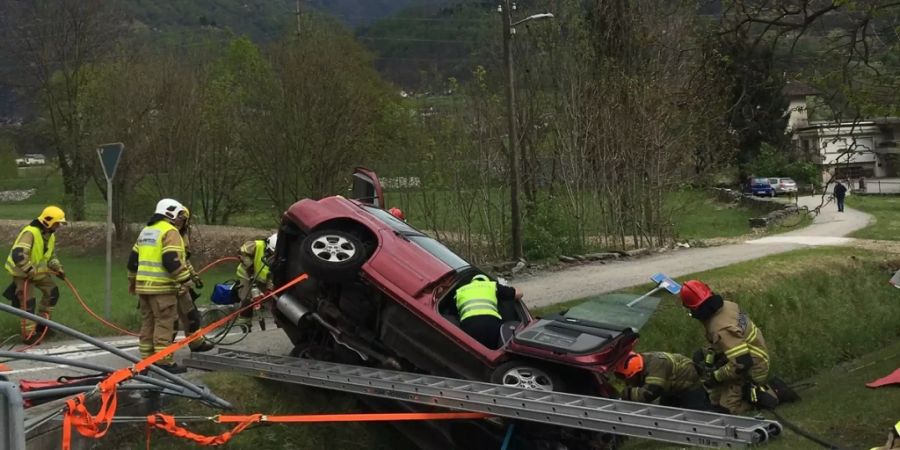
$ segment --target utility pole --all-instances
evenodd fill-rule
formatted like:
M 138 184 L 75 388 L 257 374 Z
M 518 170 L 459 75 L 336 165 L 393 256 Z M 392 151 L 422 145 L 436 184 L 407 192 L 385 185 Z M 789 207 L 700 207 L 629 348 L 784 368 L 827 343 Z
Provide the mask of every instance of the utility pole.
M 499 7 L 502 16 L 503 26 L 503 44 L 507 78 L 508 140 L 509 159 L 510 193 L 511 227 L 512 251 L 514 260 L 518 260 L 523 256 L 522 233 L 522 222 L 519 195 L 521 185 L 519 143 L 516 116 L 513 56 L 511 45 L 514 29 L 512 25 L 512 12 L 516 5 L 509 0 L 504 0 Z
M 301 33 L 301 25 L 302 5 L 302 1 L 304 0 L 297 0 L 296 3 L 296 35 L 299 37 Z

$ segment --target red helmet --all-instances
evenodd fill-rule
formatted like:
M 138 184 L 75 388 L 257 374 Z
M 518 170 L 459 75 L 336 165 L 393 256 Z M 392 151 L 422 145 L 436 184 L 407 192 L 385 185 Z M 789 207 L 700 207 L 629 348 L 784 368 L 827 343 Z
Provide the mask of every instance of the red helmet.
M 629 379 L 640 373 L 644 367 L 644 361 L 642 355 L 631 351 L 626 357 L 622 359 L 620 363 L 616 365 L 615 370 L 616 374 L 626 379 Z
M 405 216 L 402 210 L 396 207 L 393 207 L 388 210 L 389 213 L 398 219 L 405 221 Z
M 696 280 L 690 280 L 683 283 L 680 293 L 683 306 L 692 310 L 697 308 L 701 305 L 708 299 L 714 295 L 710 288 L 703 282 Z

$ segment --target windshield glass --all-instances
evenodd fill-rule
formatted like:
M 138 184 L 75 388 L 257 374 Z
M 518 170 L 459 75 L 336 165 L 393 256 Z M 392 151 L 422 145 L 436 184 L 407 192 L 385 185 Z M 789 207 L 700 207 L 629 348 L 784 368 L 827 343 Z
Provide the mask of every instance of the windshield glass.
M 387 224 L 393 229 L 404 234 L 409 233 L 422 234 L 410 226 L 405 222 L 398 219 L 387 211 L 376 207 L 366 206 L 365 210 Z
M 656 297 L 649 297 L 645 298 L 631 307 L 626 305 L 640 296 L 633 294 L 605 294 L 586 299 L 583 303 L 569 309 L 564 316 L 566 317 L 622 327 L 629 327 L 638 332 L 642 328 L 657 309 L 660 299 Z

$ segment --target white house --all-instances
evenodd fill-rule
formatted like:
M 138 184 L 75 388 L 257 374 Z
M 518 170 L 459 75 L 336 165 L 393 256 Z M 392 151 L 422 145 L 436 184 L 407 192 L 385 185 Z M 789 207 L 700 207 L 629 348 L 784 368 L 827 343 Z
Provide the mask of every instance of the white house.
M 807 98 L 816 93 L 807 88 L 795 85 L 784 89 L 790 102 L 787 132 L 791 135 L 792 141 L 799 152 L 821 166 L 823 181 L 827 181 L 834 177 L 842 179 L 867 179 L 900 177 L 900 149 L 897 144 L 900 139 L 900 117 L 889 117 L 873 118 L 854 121 L 808 121 Z

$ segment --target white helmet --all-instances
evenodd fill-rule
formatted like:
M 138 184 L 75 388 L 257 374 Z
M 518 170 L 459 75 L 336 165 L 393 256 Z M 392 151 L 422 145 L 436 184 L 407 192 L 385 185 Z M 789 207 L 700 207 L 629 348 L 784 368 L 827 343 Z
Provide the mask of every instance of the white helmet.
M 274 253 L 276 246 L 278 234 L 274 232 L 270 237 L 266 238 L 266 250 L 270 252 Z
M 173 199 L 167 198 L 159 201 L 156 207 L 155 214 L 162 215 L 174 221 L 181 214 L 187 210 L 181 203 Z

